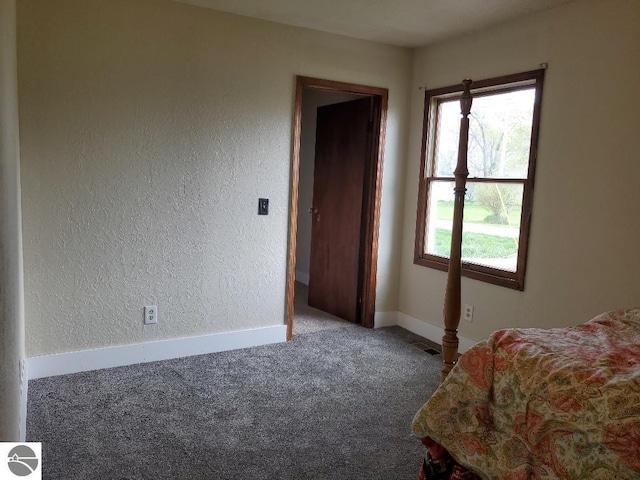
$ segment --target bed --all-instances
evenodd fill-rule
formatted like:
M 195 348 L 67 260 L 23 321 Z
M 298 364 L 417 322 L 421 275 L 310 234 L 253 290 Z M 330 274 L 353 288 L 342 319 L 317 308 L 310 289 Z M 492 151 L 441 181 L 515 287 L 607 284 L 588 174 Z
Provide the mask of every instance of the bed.
M 553 329 L 509 329 L 497 331 L 462 355 L 454 368 L 431 398 L 418 412 L 413 423 L 413 433 L 424 440 L 430 450 L 424 478 L 436 478 L 433 473 L 454 469 L 453 459 L 478 475 L 467 478 L 500 479 L 558 478 L 611 479 L 640 478 L 640 309 L 628 309 L 603 314 L 579 326 Z
M 468 117 L 471 107 L 470 80 L 465 80 L 461 104 L 462 113 L 456 182 L 451 252 L 445 297 L 442 384 L 415 416 L 411 430 L 426 447 L 420 479 L 581 479 L 640 479 L 640 309 L 625 309 L 602 314 L 581 325 L 554 329 L 505 329 L 494 333 L 459 357 L 457 331 L 460 318 L 460 290 L 462 222 L 467 171 L 466 164 Z

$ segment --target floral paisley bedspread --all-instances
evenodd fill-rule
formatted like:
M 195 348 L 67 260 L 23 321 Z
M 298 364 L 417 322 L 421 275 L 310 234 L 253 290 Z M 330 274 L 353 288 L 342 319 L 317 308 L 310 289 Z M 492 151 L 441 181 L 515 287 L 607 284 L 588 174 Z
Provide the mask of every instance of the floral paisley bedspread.
M 552 329 L 509 329 L 497 331 L 464 354 L 432 397 L 415 415 L 412 432 L 428 444 L 431 439 L 446 449 L 456 461 L 484 479 L 640 479 L 640 309 L 627 309 L 603 314 L 580 326 Z

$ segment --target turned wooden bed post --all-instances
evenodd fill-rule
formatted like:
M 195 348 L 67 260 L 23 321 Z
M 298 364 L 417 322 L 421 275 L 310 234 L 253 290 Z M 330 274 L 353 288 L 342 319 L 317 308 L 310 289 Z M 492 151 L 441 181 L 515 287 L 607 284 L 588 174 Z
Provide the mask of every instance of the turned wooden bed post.
M 470 91 L 471 79 L 463 80 L 464 89 L 460 100 L 461 110 L 460 134 L 457 165 L 454 172 L 455 180 L 454 194 L 455 198 L 453 218 L 450 256 L 444 306 L 444 323 L 445 333 L 442 340 L 442 351 L 443 361 L 442 380 L 444 380 L 457 361 L 459 340 L 457 334 L 461 312 L 461 260 L 464 201 L 466 190 L 466 180 L 468 176 L 467 158 L 469 123 L 469 118 L 472 102 L 472 97 Z

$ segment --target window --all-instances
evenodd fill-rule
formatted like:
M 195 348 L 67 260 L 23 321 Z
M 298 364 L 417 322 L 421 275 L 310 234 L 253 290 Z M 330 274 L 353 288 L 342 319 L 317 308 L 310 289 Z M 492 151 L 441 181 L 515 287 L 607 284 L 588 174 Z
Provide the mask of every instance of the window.
M 532 201 L 537 140 L 539 128 L 540 108 L 544 70 L 528 72 L 475 82 L 471 86 L 473 103 L 469 117 L 468 162 L 469 176 L 467 180 L 464 212 L 462 250 L 462 274 L 471 278 L 523 291 Z M 447 271 L 450 250 L 453 210 L 454 170 L 456 166 L 460 126 L 460 100 L 462 85 L 426 91 L 414 264 Z

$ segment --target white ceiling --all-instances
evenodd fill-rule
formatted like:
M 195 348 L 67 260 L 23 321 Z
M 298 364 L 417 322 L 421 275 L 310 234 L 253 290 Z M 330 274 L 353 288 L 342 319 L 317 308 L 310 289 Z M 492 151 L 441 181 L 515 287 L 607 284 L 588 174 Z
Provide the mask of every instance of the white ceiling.
M 483 28 L 520 16 L 558 6 L 572 0 L 176 0 L 182 2 L 231 13 L 363 39 L 394 45 L 409 47 L 423 46 L 440 40 Z

